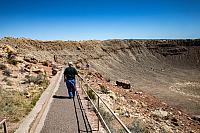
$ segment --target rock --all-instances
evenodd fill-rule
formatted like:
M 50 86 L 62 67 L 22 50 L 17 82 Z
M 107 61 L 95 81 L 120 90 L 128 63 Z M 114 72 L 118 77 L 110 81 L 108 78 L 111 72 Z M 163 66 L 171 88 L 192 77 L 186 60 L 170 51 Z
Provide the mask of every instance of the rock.
M 20 84 L 26 84 L 26 81 L 22 80 L 21 82 L 20 80 Z
M 34 83 L 32 82 L 31 81 L 30 86 L 34 86 Z
M 142 94 L 142 92 L 135 92 L 135 94 Z
M 130 113 L 127 111 L 126 110 L 124 115 L 127 117 L 130 117 Z
M 200 115 L 195 115 L 191 117 L 193 118 L 192 119 L 196 121 L 199 121 L 200 123 Z
M 125 102 L 125 98 L 122 96 L 121 98 L 120 96 L 120 101 L 123 102 Z
M 117 97 L 114 92 L 110 92 L 112 93 L 109 93 L 109 97 L 114 100 L 118 99 L 117 98 Z
M 179 126 L 178 121 L 176 118 L 172 118 L 171 121 L 171 123 L 175 125 L 175 126 Z
M 27 72 L 30 72 L 30 69 L 27 68 L 23 69 Z
M 178 111 L 178 114 L 181 115 L 182 115 L 181 111 Z
M 54 77 L 57 73 L 57 70 L 55 69 L 52 70 L 52 74 Z
M 12 78 L 18 78 L 18 75 L 15 75 L 11 74 Z
M 119 116 L 119 113 L 113 113 L 117 116 Z
M 32 67 L 31 71 L 32 69 L 32 73 L 33 72 L 37 74 L 43 73 L 43 69 L 39 69 L 36 67 Z
M 144 102 L 140 102 L 141 106 L 143 107 L 147 107 L 147 106 Z
M 163 118 L 168 116 L 168 112 L 166 111 L 164 111 L 160 109 L 158 110 L 156 110 L 152 112 L 153 116 L 154 116 L 158 117 Z
M 26 94 L 26 98 L 30 98 L 31 96 L 31 94 L 29 92 L 27 96 Z
M 161 127 L 161 129 L 162 133 L 175 133 L 173 131 L 169 126 L 165 125 Z
M 24 60 L 30 63 L 32 63 L 37 64 L 38 62 L 38 61 L 34 56 L 28 55 L 26 56 L 24 56 Z
M 138 105 L 138 101 L 133 99 L 131 101 L 131 105 L 132 103 L 135 107 L 136 106 Z
M 117 80 L 116 83 L 117 86 L 120 86 L 125 89 L 130 89 L 131 85 L 130 87 L 130 81 L 121 79 L 119 80 Z

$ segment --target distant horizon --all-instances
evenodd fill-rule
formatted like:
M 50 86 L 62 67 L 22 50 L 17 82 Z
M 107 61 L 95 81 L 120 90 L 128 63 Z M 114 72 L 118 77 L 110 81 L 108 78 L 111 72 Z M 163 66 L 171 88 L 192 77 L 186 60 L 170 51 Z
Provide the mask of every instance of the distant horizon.
M 10 36 L 6 36 L 4 37 L 0 37 L 0 40 L 4 38 L 8 38 L 21 39 L 28 39 L 32 40 L 45 41 L 87 41 L 94 40 L 99 41 L 114 40 L 196 40 L 200 39 L 200 37 L 198 38 L 156 38 L 158 39 L 154 38 L 145 38 L 147 39 L 143 38 L 139 39 L 140 38 L 119 38 L 105 39 L 94 39 L 80 40 L 69 40 L 71 39 L 67 40 L 56 39 L 54 40 L 51 39 L 47 40 L 37 39 L 26 37 L 16 37 Z

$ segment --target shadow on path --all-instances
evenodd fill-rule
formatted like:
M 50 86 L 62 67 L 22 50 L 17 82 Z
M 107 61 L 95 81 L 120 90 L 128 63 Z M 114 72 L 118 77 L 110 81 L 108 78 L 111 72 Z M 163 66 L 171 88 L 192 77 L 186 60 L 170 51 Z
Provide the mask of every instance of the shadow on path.
M 78 94 L 75 98 L 73 98 L 75 112 L 77 121 L 78 129 L 78 131 L 79 133 L 82 132 L 92 133 L 92 129 L 90 125 L 87 117 L 84 111 L 85 109 L 84 110 L 83 106 L 81 102 L 81 100 Z M 84 123 L 84 128 L 82 129 L 80 128 L 80 124 L 79 119 L 82 119 Z M 77 108 L 76 102 L 77 101 L 78 103 L 79 108 L 78 106 Z M 76 113 L 78 112 L 81 112 L 81 117 L 79 117 L 80 113 Z M 77 100 L 76 100 L 75 99 L 77 98 Z
M 66 96 L 54 95 L 53 94 L 53 98 L 60 99 L 72 99 L 70 97 Z

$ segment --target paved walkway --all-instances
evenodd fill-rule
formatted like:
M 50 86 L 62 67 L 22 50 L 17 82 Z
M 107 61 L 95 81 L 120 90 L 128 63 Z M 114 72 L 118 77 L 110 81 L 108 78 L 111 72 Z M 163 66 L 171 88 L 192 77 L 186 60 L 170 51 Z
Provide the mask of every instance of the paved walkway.
M 53 100 L 52 102 L 46 118 L 44 124 L 43 129 L 42 127 L 41 133 L 72 133 L 87 132 L 91 132 L 91 128 L 88 121 L 83 109 L 82 110 L 82 105 L 79 101 L 79 97 L 75 97 L 75 99 L 69 99 L 67 89 L 65 85 L 64 80 L 62 79 L 58 90 L 54 96 L 53 95 Z

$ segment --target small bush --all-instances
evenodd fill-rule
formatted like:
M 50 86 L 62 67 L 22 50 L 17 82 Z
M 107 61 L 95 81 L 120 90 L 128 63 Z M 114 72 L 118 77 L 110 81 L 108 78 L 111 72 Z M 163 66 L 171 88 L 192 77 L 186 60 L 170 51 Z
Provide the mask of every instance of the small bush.
M 6 69 L 3 71 L 3 75 L 7 76 L 11 76 L 12 72 L 10 69 Z
M 9 80 L 8 79 L 7 84 L 8 86 L 12 86 L 12 82 Z
M 111 132 L 116 132 L 116 129 L 114 129 L 112 123 L 113 119 L 114 119 L 112 114 L 108 111 L 105 110 L 105 108 L 100 107 L 99 111 L 105 122 L 108 126 L 110 128 Z
M 5 70 L 7 68 L 6 65 L 5 65 L 2 63 L 0 63 L 0 70 Z
M 17 60 L 16 60 L 12 58 L 10 59 L 9 57 L 8 62 L 8 63 L 16 66 L 18 64 Z
M 41 63 L 43 64 L 41 65 L 48 66 L 49 65 L 47 61 L 45 61 Z
M 101 85 L 100 84 L 100 89 L 102 93 L 107 94 L 108 94 L 108 90 L 105 86 Z
M 149 133 L 149 131 L 146 127 L 145 123 L 141 120 L 138 119 L 132 123 L 132 127 L 129 128 L 131 132 L 140 133 Z
M 47 88 L 49 84 L 49 80 L 47 80 L 45 75 L 41 74 L 40 74 L 36 76 L 28 76 L 24 77 L 27 78 L 27 82 L 29 83 L 33 82 L 32 83 L 43 86 L 45 88 Z
M 87 96 L 88 95 L 90 99 L 95 100 L 96 100 L 96 97 L 93 91 L 92 90 L 88 90 L 87 92 Z

